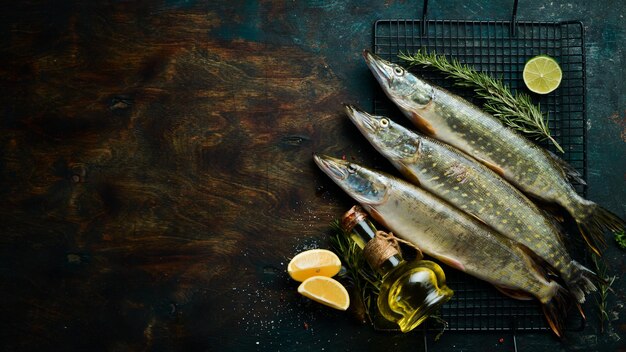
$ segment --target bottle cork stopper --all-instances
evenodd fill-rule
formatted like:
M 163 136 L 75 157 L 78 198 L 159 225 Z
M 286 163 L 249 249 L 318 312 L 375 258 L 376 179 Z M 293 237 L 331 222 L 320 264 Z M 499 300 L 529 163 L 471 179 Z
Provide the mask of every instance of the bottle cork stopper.
M 343 215 L 341 225 L 343 229 L 347 232 L 351 232 L 356 225 L 360 222 L 366 219 L 368 215 L 361 206 L 355 205 Z

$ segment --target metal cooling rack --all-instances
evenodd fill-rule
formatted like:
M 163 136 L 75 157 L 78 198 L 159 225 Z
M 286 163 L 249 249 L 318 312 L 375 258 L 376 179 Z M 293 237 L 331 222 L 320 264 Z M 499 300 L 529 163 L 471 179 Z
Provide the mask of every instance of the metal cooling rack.
M 400 52 L 411 53 L 423 49 L 456 58 L 462 62 L 501 78 L 513 90 L 525 89 L 522 77 L 522 70 L 527 60 L 537 55 L 544 54 L 554 57 L 559 63 L 563 71 L 563 78 L 560 87 L 552 93 L 540 97 L 532 95 L 543 111 L 549 115 L 549 130 L 565 151 L 564 158 L 586 178 L 585 75 L 584 32 L 582 23 L 574 21 L 560 22 L 542 22 L 516 21 L 517 1 L 515 2 L 511 21 L 426 20 L 427 1 L 425 1 L 422 20 L 390 19 L 376 21 L 374 28 L 374 52 L 391 62 L 400 62 L 397 56 Z M 491 285 L 454 270 L 446 268 L 448 285 L 455 291 L 455 296 L 441 309 L 441 317 L 449 323 L 448 330 L 465 331 L 533 331 L 549 329 L 537 302 L 510 299 L 495 290 Z M 414 69 L 423 77 L 472 101 L 472 92 L 459 90 L 441 75 L 433 71 Z M 375 94 L 374 109 L 377 115 L 401 116 L 399 111 L 389 101 L 378 87 Z M 569 330 L 582 330 L 585 322 L 573 316 L 568 323 Z M 586 188 L 579 184 L 577 191 L 585 196 Z M 544 147 L 554 151 L 554 146 L 543 143 Z

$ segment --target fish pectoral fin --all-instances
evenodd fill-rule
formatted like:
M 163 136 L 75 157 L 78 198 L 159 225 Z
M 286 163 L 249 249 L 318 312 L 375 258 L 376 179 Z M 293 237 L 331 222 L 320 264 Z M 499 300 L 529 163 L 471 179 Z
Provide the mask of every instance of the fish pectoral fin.
M 508 288 L 503 286 L 495 285 L 494 283 L 494 287 L 499 291 L 505 295 L 518 300 L 531 300 L 535 298 L 532 295 L 527 292 L 518 289 Z
M 502 177 L 504 177 L 505 171 L 499 166 L 491 162 L 481 158 L 477 158 L 477 160 L 481 162 L 483 164 Z
M 413 183 L 415 185 L 419 186 L 421 183 L 418 178 L 410 169 L 403 163 L 400 164 L 401 172 L 409 182 Z
M 424 133 L 432 137 L 436 136 L 436 132 L 434 128 L 430 122 L 429 122 L 416 112 L 412 111 L 411 114 L 411 119 L 414 125 L 420 130 Z
M 463 264 L 459 261 L 456 259 L 452 258 L 448 256 L 436 254 L 435 257 L 436 258 L 445 264 L 451 267 L 459 270 L 465 272 L 465 268 Z
M 384 227 L 388 229 L 389 229 L 389 227 L 385 221 L 385 217 L 381 215 L 376 208 L 370 205 L 362 204 L 363 207 L 372 217 L 375 220 Z

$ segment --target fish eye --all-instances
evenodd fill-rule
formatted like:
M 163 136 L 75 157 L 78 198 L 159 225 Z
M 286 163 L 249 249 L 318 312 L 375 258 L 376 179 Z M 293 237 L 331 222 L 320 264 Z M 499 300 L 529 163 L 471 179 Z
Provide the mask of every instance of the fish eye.
M 380 123 L 381 126 L 385 128 L 389 126 L 389 121 L 390 120 L 382 118 L 384 119 L 381 119 L 379 123 Z
M 351 175 L 352 174 L 356 172 L 356 167 L 354 165 L 350 164 L 348 167 L 348 171 Z
M 403 75 L 404 74 L 404 70 L 400 66 L 396 66 L 394 69 L 394 73 L 399 76 Z

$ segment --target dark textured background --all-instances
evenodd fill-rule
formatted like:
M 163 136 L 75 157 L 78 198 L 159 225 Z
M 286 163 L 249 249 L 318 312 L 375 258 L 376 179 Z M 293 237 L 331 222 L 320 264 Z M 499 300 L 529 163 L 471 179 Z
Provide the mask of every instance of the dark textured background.
M 359 54 L 372 44 L 372 24 L 377 18 L 417 18 L 422 14 L 420 2 L 389 1 L 18 1 L 3 6 L 0 12 L 0 224 L 0 350 L 256 350 L 271 351 L 328 350 L 424 350 L 421 331 L 405 335 L 379 332 L 356 324 L 349 314 L 335 312 L 301 298 L 284 270 L 290 257 L 302 250 L 325 245 L 328 224 L 352 203 L 313 166 L 312 151 L 349 156 L 369 164 L 380 162 L 342 115 L 339 102 L 354 102 L 371 109 L 374 83 Z M 582 20 L 586 30 L 589 197 L 624 217 L 626 206 L 626 108 L 625 5 L 619 1 L 596 2 L 578 1 L 520 1 L 519 20 Z M 608 333 L 598 334 L 595 306 L 588 303 L 589 325 L 582 333 L 570 334 L 563 344 L 547 333 L 517 334 L 519 351 L 625 351 L 624 280 L 618 280 L 609 304 L 611 321 Z M 431 1 L 428 17 L 436 19 L 508 19 L 513 1 L 452 1 Z M 511 333 L 446 333 L 437 343 L 428 335 L 430 351 L 511 351 Z M 624 255 L 612 242 L 606 256 L 613 275 L 624 276 Z

